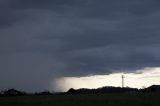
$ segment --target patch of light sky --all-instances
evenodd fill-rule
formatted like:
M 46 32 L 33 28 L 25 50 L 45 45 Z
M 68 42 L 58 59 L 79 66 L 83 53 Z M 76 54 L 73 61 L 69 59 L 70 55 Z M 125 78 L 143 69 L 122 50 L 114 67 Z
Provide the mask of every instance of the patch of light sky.
M 160 83 L 160 67 L 157 67 L 153 68 L 146 68 L 142 70 L 137 70 L 136 73 L 115 73 L 107 75 L 96 75 L 92 76 L 78 77 L 68 77 L 58 78 L 58 79 L 53 81 L 53 84 L 55 91 L 66 91 L 71 88 L 77 89 L 82 88 L 88 88 L 90 89 L 97 88 L 105 86 L 110 86 L 121 87 L 122 85 L 122 81 L 121 76 L 124 75 L 125 77 L 124 81 L 124 85 L 125 87 L 142 88 L 147 87 L 151 85 L 159 85 Z

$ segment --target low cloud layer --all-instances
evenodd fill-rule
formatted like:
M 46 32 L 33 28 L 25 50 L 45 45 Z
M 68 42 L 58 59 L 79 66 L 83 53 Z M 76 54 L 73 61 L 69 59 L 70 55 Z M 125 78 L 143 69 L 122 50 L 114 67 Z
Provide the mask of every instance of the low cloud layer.
M 159 31 L 160 23 L 160 0 L 120 0 L 122 1 L 116 0 L 109 1 L 103 0 L 39 0 L 1 0 L 0 3 L 0 62 L 0 88 L 19 87 L 17 88 L 28 90 L 35 90 L 50 89 L 50 81 L 58 77 L 69 76 L 82 76 L 113 73 L 119 71 L 130 72 L 134 72 L 138 69 L 142 69 L 148 67 L 160 67 L 160 29 Z

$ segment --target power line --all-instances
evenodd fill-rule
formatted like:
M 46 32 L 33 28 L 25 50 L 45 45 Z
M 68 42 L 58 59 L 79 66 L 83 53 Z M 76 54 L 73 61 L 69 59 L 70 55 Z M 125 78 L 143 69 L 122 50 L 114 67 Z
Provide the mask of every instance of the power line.
M 124 88 L 124 75 L 122 75 L 122 88 Z

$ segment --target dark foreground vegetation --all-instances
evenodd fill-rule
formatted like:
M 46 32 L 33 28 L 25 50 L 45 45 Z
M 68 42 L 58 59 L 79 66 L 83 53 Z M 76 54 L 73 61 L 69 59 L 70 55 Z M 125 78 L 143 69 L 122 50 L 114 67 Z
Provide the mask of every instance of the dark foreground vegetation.
M 42 92 L 38 93 L 29 94 L 24 92 L 13 89 L 6 90 L 1 92 L 0 95 L 0 106 L 160 106 L 160 86 L 158 85 L 154 85 L 144 89 L 127 88 L 113 87 L 104 87 L 96 89 L 80 89 L 76 90 L 72 88 L 66 92 L 62 93 L 51 93 L 47 91 Z
M 50 95 L 24 96 L 16 96 L 4 97 L 0 97 L 0 106 L 160 106 L 160 94 L 152 93 L 133 94 L 123 94 L 119 93 L 117 94 L 112 93 L 108 94 L 80 94 L 72 95 L 74 94 L 60 95 Z

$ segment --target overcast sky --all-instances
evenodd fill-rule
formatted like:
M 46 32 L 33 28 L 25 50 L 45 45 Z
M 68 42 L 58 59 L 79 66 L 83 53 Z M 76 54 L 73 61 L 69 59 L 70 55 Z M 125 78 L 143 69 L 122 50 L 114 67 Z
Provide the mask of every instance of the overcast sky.
M 30 91 L 50 89 L 51 84 L 51 80 L 61 77 L 70 77 L 94 75 L 104 75 L 119 72 L 131 72 L 133 73 L 137 70 L 152 67 L 160 67 L 160 1 L 158 0 L 0 0 L 0 89 L 12 88 L 12 87 Z

